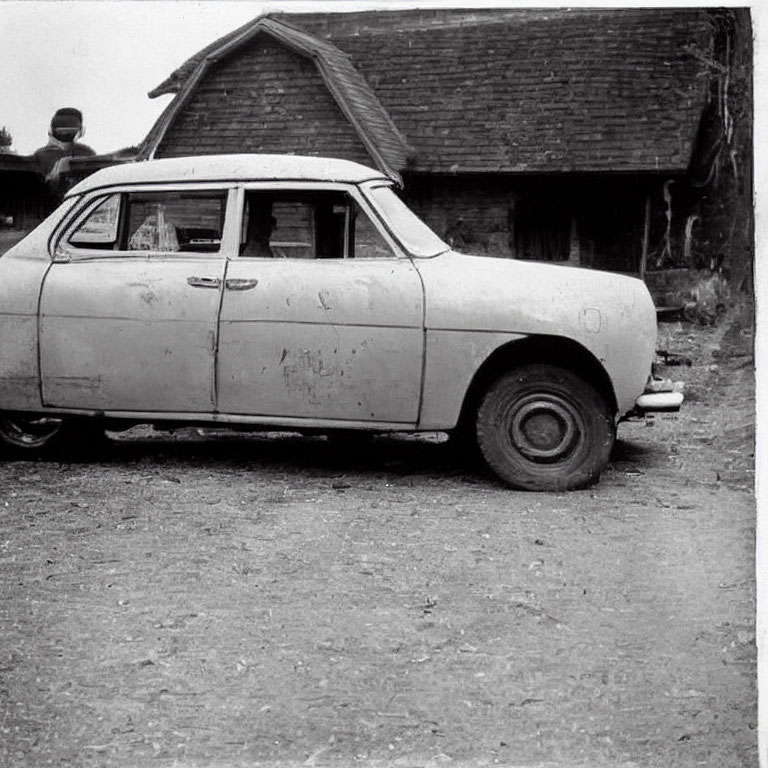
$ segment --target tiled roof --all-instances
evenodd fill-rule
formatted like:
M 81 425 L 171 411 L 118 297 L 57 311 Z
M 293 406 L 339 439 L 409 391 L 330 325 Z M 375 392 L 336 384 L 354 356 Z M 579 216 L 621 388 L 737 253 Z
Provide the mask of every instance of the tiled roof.
M 708 92 L 707 71 L 701 61 L 710 44 L 711 32 L 706 12 L 699 9 L 586 9 L 564 10 L 418 11 L 273 15 L 305 31 L 317 47 L 321 38 L 350 56 L 328 55 L 338 69 L 331 80 L 345 85 L 356 114 L 391 131 L 393 123 L 415 151 L 408 168 L 432 172 L 682 171 L 688 166 L 698 123 Z M 252 22 L 194 56 L 149 95 L 179 90 L 203 58 L 242 36 Z M 389 118 L 366 103 L 371 90 Z M 369 128 L 374 143 L 381 139 Z
M 269 13 L 269 17 L 278 19 L 294 27 L 299 27 L 316 36 L 330 38 L 334 35 L 341 36 L 397 33 L 402 30 L 431 29 L 446 25 L 453 26 L 468 24 L 497 23 L 506 19 L 514 21 L 532 17 L 540 17 L 542 12 L 526 10 L 494 10 L 482 9 L 478 11 L 456 10 L 434 10 L 376 11 L 341 13 Z M 148 93 L 150 98 L 178 92 L 199 63 L 208 56 L 216 52 L 224 45 L 236 40 L 252 30 L 253 26 L 264 16 L 259 16 L 216 40 L 189 58 L 158 86 Z M 561 11 L 547 12 L 548 17 L 564 13 Z

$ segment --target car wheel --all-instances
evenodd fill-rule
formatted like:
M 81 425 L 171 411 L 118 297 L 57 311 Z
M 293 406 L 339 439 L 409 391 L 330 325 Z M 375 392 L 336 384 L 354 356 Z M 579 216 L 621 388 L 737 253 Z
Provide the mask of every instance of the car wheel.
M 503 481 L 515 488 L 536 491 L 559 491 L 580 488 L 596 482 L 608 461 L 615 437 L 615 424 L 605 400 L 596 388 L 568 370 L 551 365 L 531 364 L 513 370 L 500 377 L 491 385 L 482 399 L 477 414 L 476 429 L 479 449 L 489 468 Z
M 85 420 L 64 419 L 32 414 L 0 412 L 0 444 L 8 453 L 19 458 L 32 458 L 49 455 L 58 449 L 68 445 L 74 453 L 93 449 L 106 443 L 107 438 L 101 425 Z

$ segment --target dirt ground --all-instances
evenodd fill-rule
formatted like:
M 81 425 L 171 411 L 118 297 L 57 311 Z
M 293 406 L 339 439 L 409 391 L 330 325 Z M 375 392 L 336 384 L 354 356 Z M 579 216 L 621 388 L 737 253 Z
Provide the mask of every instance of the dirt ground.
M 757 759 L 754 606 L 754 384 L 749 315 L 734 308 L 715 328 L 676 322 L 662 324 L 660 346 L 692 357 L 694 365 L 665 368 L 665 375 L 688 384 L 683 413 L 622 425 L 613 461 L 597 487 L 565 495 L 511 492 L 460 459 L 439 438 L 377 438 L 370 446 L 345 450 L 321 437 L 132 430 L 90 462 L 0 462 L 0 766 L 249 766 L 253 764 L 327 766 L 690 766 L 755 766 Z

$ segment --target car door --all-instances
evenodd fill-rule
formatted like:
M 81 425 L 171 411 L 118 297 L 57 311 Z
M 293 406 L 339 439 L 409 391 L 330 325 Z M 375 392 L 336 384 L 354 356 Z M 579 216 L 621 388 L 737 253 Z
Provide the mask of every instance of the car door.
M 225 269 L 227 188 L 202 189 L 188 186 L 173 188 L 136 188 L 102 195 L 89 201 L 58 240 L 52 264 L 43 283 L 39 311 L 41 376 L 43 403 L 48 406 L 109 411 L 208 413 L 214 410 L 217 319 Z
M 410 259 L 402 255 L 365 212 L 363 201 L 350 190 L 337 186 L 311 189 L 246 189 L 243 193 L 242 232 L 256 238 L 258 249 L 243 241 L 242 255 L 228 263 L 221 313 L 218 370 L 218 408 L 223 413 L 260 415 L 302 420 L 415 425 L 418 419 L 423 359 L 423 290 L 420 278 Z M 258 222 L 270 229 L 268 237 L 254 231 Z

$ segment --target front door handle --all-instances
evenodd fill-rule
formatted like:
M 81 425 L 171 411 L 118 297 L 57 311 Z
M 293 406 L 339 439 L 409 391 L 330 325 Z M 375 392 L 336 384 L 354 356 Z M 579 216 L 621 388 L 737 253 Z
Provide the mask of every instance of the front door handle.
M 221 281 L 219 278 L 205 277 L 191 276 L 187 278 L 188 284 L 193 287 L 218 289 L 221 285 Z
M 258 279 L 227 279 L 225 282 L 226 289 L 236 291 L 250 290 L 256 287 L 258 283 Z

